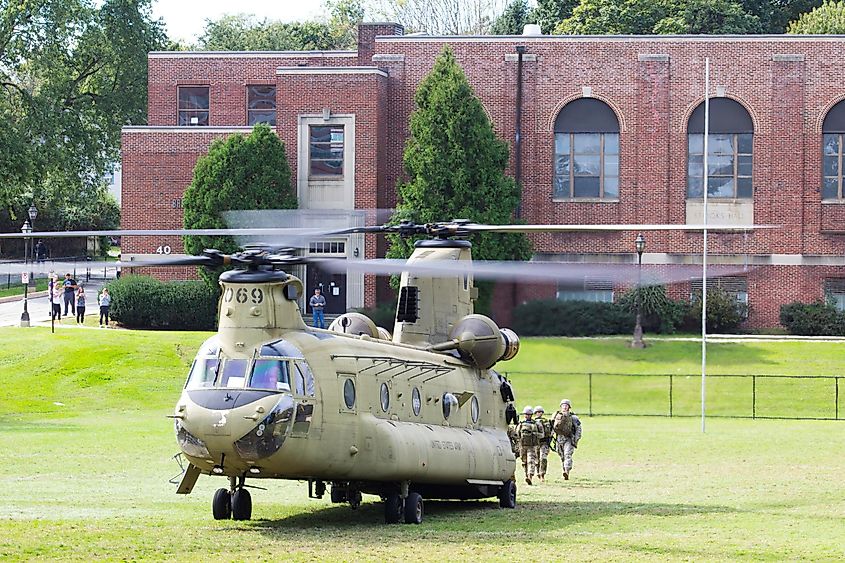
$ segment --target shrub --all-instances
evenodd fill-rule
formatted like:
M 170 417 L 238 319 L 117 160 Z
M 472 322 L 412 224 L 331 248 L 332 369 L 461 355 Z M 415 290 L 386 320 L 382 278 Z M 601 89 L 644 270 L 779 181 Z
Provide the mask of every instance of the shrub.
M 218 294 L 202 281 L 161 282 L 147 276 L 128 275 L 109 284 L 109 290 L 112 296 L 110 315 L 114 321 L 131 328 L 147 328 L 181 330 L 211 330 L 215 329 Z
M 396 305 L 394 304 L 385 303 L 372 308 L 359 308 L 354 310 L 372 319 L 376 325 L 384 328 L 392 332 L 394 328 L 396 313 Z
M 722 333 L 735 331 L 748 315 L 748 305 L 737 302 L 734 296 L 719 288 L 714 288 L 707 291 L 707 333 Z M 694 295 L 691 303 L 687 320 L 689 324 L 701 327 L 702 301 L 700 291 Z
M 780 322 L 791 334 L 800 335 L 821 335 L 834 336 L 845 335 L 845 315 L 830 304 L 820 301 L 810 303 L 793 302 L 782 306 L 780 310 Z
M 689 305 L 681 301 L 677 302 L 670 299 L 667 295 L 665 286 L 659 285 L 648 285 L 633 288 L 622 295 L 617 303 L 635 317 L 638 307 L 641 312 L 641 319 L 643 330 L 647 332 L 672 333 L 681 325 L 688 312 Z
M 581 336 L 632 333 L 634 324 L 634 316 L 619 304 L 582 301 L 561 301 L 553 299 L 533 301 L 521 305 L 515 308 L 513 318 L 513 329 L 522 336 Z

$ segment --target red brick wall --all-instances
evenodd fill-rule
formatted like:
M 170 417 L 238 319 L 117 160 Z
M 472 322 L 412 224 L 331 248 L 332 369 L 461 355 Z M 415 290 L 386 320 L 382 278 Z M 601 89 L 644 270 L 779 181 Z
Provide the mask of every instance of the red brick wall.
M 845 240 L 845 206 L 821 202 L 821 124 L 828 109 L 844 98 L 845 40 L 830 37 L 660 38 L 551 37 L 531 38 L 426 38 L 401 36 L 401 28 L 391 24 L 361 25 L 357 56 L 328 55 L 292 57 L 281 54 L 245 56 L 150 55 L 149 124 L 175 125 L 177 85 L 210 84 L 210 124 L 231 127 L 245 124 L 246 84 L 276 82 L 278 89 L 277 132 L 285 141 L 295 178 L 297 116 L 330 107 L 333 113 L 356 114 L 356 207 L 389 208 L 396 204 L 396 184 L 403 178 L 402 159 L 415 90 L 444 46 L 450 44 L 501 138 L 514 145 L 516 61 L 504 59 L 525 44 L 528 57 L 523 64 L 523 218 L 530 223 L 682 223 L 686 221 L 686 132 L 689 115 L 703 99 L 704 58 L 711 58 L 711 94 L 720 89 L 747 109 L 754 123 L 754 221 L 779 226 L 746 234 L 712 233 L 709 240 L 711 260 L 727 254 L 768 257 L 773 254 L 841 257 Z M 553 121 L 564 104 L 580 97 L 585 86 L 615 111 L 620 123 L 620 197 L 616 202 L 552 201 Z M 179 226 L 182 213 L 168 207 L 189 182 L 193 164 L 217 132 L 201 133 L 124 133 L 124 227 Z M 795 299 L 811 300 L 820 296 L 824 276 L 845 276 L 845 267 L 762 266 L 747 275 L 753 327 L 776 324 L 779 305 Z M 537 253 L 631 253 L 636 232 L 533 235 Z M 700 254 L 701 233 L 649 232 L 647 253 Z M 388 73 L 387 79 L 375 74 L 276 75 L 277 67 L 299 66 L 376 66 Z M 519 301 L 535 296 L 554 296 L 554 286 L 522 286 L 515 292 L 502 287 L 496 317 L 506 318 L 507 295 Z M 150 252 L 159 241 L 130 241 L 132 252 Z M 368 240 L 364 256 L 382 255 L 385 246 Z M 369 275 L 365 298 L 368 305 L 377 299 Z

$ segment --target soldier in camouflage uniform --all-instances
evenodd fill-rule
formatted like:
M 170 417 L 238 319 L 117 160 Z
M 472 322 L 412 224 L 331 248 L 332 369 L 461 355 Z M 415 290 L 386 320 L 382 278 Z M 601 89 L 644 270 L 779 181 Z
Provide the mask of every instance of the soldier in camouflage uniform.
M 542 430 L 532 418 L 533 414 L 533 410 L 530 406 L 526 406 L 523 412 L 525 419 L 519 425 L 517 431 L 520 439 L 519 444 L 523 466 L 525 473 L 525 480 L 527 484 L 532 485 L 532 479 L 536 472 L 539 445 L 542 434 Z
M 540 440 L 538 466 L 537 470 L 540 481 L 545 483 L 545 478 L 552 435 L 552 423 L 550 419 L 543 418 L 544 412 L 544 408 L 539 405 L 534 408 L 534 420 L 542 430 L 543 434 Z
M 563 399 L 560 404 L 560 410 L 556 412 L 552 422 L 552 426 L 556 436 L 557 448 L 556 450 L 561 459 L 564 479 L 568 480 L 573 465 L 572 456 L 580 438 L 582 433 L 581 424 L 579 418 L 571 412 L 571 402 L 567 399 Z

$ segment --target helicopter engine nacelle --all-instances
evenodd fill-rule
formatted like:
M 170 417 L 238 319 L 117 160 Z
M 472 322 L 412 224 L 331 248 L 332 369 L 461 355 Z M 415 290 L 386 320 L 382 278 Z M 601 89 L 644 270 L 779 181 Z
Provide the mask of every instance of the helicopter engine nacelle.
M 328 330 L 339 333 L 353 335 L 357 336 L 362 335 L 366 335 L 374 339 L 378 339 L 383 338 L 388 340 L 391 338 L 387 332 L 387 338 L 381 333 L 385 329 L 381 329 L 368 317 L 360 313 L 354 312 L 350 312 L 339 316 L 329 325 Z
M 454 343 L 462 359 L 482 369 L 487 369 L 493 366 L 496 362 L 513 358 L 519 350 L 519 340 L 516 334 L 509 329 L 500 329 L 492 319 L 483 315 L 471 314 L 462 318 L 455 324 L 450 332 L 450 338 Z

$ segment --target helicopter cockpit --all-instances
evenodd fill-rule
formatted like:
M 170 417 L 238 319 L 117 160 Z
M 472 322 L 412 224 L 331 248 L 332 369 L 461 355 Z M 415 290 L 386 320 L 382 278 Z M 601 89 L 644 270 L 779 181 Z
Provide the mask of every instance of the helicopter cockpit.
M 293 393 L 299 396 L 315 396 L 314 376 L 301 351 L 289 342 L 281 339 L 261 346 L 252 359 L 240 358 L 227 358 L 221 351 L 216 335 L 206 341 L 200 348 L 190 370 L 185 387 L 188 390 L 218 388 L 268 390 Z

